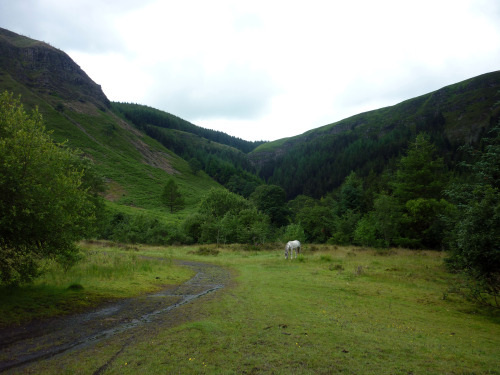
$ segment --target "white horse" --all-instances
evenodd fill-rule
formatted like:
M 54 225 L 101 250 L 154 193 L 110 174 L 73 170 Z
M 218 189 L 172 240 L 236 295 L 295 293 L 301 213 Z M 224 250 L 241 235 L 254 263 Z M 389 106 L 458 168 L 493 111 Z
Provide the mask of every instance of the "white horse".
M 300 254 L 301 247 L 301 243 L 297 240 L 293 240 L 295 241 L 290 241 L 286 244 L 285 251 L 285 259 L 288 259 L 288 255 L 290 254 L 290 259 L 294 258 L 293 257 L 292 251 L 295 251 L 295 258 L 297 258 L 297 254 Z

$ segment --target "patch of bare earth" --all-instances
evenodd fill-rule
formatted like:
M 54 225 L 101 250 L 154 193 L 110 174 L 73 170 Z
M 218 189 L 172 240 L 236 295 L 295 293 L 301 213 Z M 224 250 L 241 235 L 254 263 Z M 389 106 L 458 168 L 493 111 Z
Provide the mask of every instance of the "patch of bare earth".
M 148 165 L 161 169 L 171 175 L 180 173 L 172 167 L 170 161 L 167 159 L 171 157 L 167 153 L 159 151 L 154 150 L 140 139 L 136 139 L 131 141 L 135 148 L 140 152 L 144 159 L 143 162 Z

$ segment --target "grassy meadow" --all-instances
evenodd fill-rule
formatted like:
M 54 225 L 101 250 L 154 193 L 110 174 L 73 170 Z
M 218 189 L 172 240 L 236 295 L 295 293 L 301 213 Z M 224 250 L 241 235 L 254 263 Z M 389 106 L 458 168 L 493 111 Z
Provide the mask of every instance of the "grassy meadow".
M 130 287 L 135 293 L 154 287 L 153 275 L 160 274 L 162 278 L 180 281 L 188 277 L 167 261 L 151 262 L 151 257 L 205 261 L 227 267 L 233 271 L 234 283 L 199 305 L 192 321 L 152 333 L 134 333 L 134 342 L 122 347 L 118 337 L 92 347 L 27 367 L 26 372 L 46 373 L 91 374 L 108 362 L 104 374 L 172 374 L 240 374 L 244 373 L 303 374 L 500 374 L 500 317 L 498 313 L 472 304 L 453 291 L 453 276 L 446 272 L 442 262 L 445 254 L 438 252 L 395 249 L 383 252 L 351 247 L 307 246 L 298 259 L 286 261 L 280 245 L 264 250 L 247 249 L 240 246 L 214 247 L 205 245 L 200 252 L 198 247 L 139 247 L 101 249 L 102 245 L 86 245 L 85 250 L 90 262 L 102 270 L 121 259 L 125 264 L 145 261 L 147 265 L 125 271 L 116 270 L 116 280 L 124 272 L 132 281 L 112 287 L 115 277 L 99 276 L 96 270 L 88 279 L 74 271 L 64 282 L 47 276 L 38 283 L 46 285 L 79 283 L 84 289 L 72 293 L 102 293 L 106 290 L 117 297 L 124 296 Z

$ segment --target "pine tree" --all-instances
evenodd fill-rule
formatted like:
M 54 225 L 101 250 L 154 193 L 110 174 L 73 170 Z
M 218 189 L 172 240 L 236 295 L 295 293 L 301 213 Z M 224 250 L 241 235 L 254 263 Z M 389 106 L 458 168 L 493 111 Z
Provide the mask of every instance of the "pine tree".
M 178 186 L 173 179 L 169 179 L 164 187 L 163 192 L 161 198 L 162 202 L 170 209 L 170 214 L 180 210 L 184 208 L 185 202 L 183 197 L 179 190 Z

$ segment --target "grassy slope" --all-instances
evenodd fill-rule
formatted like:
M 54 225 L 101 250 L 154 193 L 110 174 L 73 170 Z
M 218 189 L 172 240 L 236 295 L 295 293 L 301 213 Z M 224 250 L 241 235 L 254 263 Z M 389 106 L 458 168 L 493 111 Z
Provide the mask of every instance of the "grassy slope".
M 154 140 L 142 134 L 109 110 L 105 111 L 100 110 L 90 103 L 59 101 L 65 108 L 62 113 L 57 111 L 41 96 L 12 79 L 8 73 L 0 72 L 0 90 L 7 90 L 21 95 L 21 99 L 27 110 L 37 106 L 43 115 L 47 129 L 52 130 L 54 139 L 59 142 L 67 141 L 68 145 L 79 149 L 93 160 L 99 172 L 105 177 L 108 187 L 108 198 L 112 207 L 130 212 L 147 210 L 151 213 L 166 220 L 178 220 L 193 211 L 203 194 L 211 187 L 220 186 L 200 170 L 197 175 L 193 175 L 187 162 L 165 148 Z M 187 204 L 186 209 L 172 216 L 162 208 L 159 199 L 163 186 L 169 178 L 173 178 L 179 186 Z
M 90 349 L 35 365 L 38 373 L 49 373 L 64 368 L 67 373 L 82 374 L 92 373 L 110 359 L 106 374 L 146 373 L 151 374 L 178 373 L 193 374 L 288 373 L 405 374 L 498 374 L 498 348 L 500 344 L 500 317 L 486 310 L 481 310 L 448 290 L 454 276 L 445 272 L 442 261 L 443 253 L 435 252 L 396 250 L 381 256 L 371 250 L 351 248 L 323 248 L 315 252 L 306 251 L 302 260 L 284 261 L 281 249 L 256 252 L 242 251 L 234 247 L 223 249 L 217 257 L 190 256 L 190 248 L 142 248 L 143 254 L 163 256 L 167 250 L 171 256 L 210 261 L 233 268 L 237 274 L 236 285 L 216 298 L 210 298 L 194 315 L 194 321 L 148 335 L 135 332 L 133 343 L 121 336 Z

